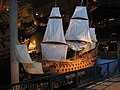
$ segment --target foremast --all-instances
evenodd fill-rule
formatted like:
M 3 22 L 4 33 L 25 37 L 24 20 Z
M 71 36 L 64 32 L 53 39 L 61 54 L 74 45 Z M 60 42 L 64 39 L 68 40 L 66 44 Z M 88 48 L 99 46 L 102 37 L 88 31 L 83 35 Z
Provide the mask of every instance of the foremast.
M 66 62 L 66 57 L 68 45 L 66 43 L 63 30 L 63 27 L 61 15 L 59 9 L 59 7 L 53 7 L 51 12 L 50 16 L 46 30 L 46 32 L 45 32 L 43 40 L 41 44 L 42 54 L 42 59 L 44 60 L 55 61 Z

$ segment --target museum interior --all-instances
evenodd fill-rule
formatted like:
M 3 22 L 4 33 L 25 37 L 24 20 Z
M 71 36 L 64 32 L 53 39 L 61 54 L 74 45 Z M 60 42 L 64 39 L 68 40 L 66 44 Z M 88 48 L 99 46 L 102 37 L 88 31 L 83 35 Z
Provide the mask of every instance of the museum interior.
M 90 27 L 95 28 L 95 32 L 98 45 L 97 58 L 98 59 L 120 59 L 120 54 L 119 50 L 120 40 L 120 0 L 0 0 L 0 87 L 8 85 L 10 85 L 12 81 L 11 78 L 13 74 L 10 73 L 13 72 L 18 72 L 16 71 L 11 71 L 16 69 L 11 69 L 11 61 L 12 53 L 11 46 L 12 41 L 11 41 L 14 37 L 12 37 L 12 33 L 14 35 L 10 27 L 17 27 L 17 35 L 18 39 L 17 43 L 21 45 L 26 43 L 28 50 L 28 52 L 31 58 L 37 61 L 38 60 L 39 62 L 38 58 L 42 58 L 41 54 L 42 50 L 42 46 L 40 46 L 42 42 L 45 44 L 51 42 L 49 41 L 43 42 L 44 38 L 45 34 L 47 30 L 49 19 L 57 19 L 62 18 L 63 31 L 64 35 L 66 34 L 69 26 L 69 23 L 72 22 L 71 19 L 72 16 L 77 5 L 78 6 L 85 6 L 87 9 L 88 18 L 88 22 Z M 19 65 L 19 82 L 21 82 L 29 78 L 28 77 L 28 76 L 24 69 L 23 71 L 23 67 L 20 62 Z M 50 16 L 51 11 L 53 7 L 59 7 L 61 17 L 58 16 L 54 17 Z M 15 18 L 14 17 L 11 16 L 13 15 L 15 15 L 10 8 L 10 7 L 12 7 L 17 9 L 17 15 L 15 19 L 16 21 L 17 19 L 17 23 L 11 23 L 11 18 Z M 33 89 L 10 89 L 13 90 L 49 90 L 47 89 L 35 89 L 36 87 Z M 84 21 L 86 20 L 86 18 L 82 17 L 79 18 Z M 65 71 L 62 69 L 58 69 L 57 72 L 61 71 Z M 59 42 L 52 42 L 54 45 L 54 43 L 59 44 Z M 69 68 L 70 66 L 65 64 L 66 66 L 65 67 Z M 67 82 L 71 80 L 71 82 L 74 82 L 70 78 Z M 73 17 L 73 21 L 75 19 L 78 17 Z M 53 89 L 55 90 L 62 90 L 64 89 Z M 65 42 L 60 42 L 61 45 Z M 59 64 L 52 63 L 54 64 L 59 66 Z M 60 85 L 58 85 L 54 84 L 57 86 L 53 88 L 55 88 Z M 47 61 L 43 63 L 43 64 L 48 62 Z M 15 5 L 16 3 L 17 7 L 13 5 Z M 43 84 L 44 83 L 41 84 L 41 88 Z M 2 89 L 5 90 L 9 90 L 7 89 Z M 14 45 L 14 41 L 13 39 L 13 43 Z M 79 41 L 75 41 L 76 43 Z M 85 60 L 84 63 L 86 63 Z M 42 74 L 41 77 L 43 77 Z M 12 13 L 11 15 L 9 14 Z M 47 47 L 50 48 L 52 47 Z M 83 67 L 85 66 L 80 66 Z

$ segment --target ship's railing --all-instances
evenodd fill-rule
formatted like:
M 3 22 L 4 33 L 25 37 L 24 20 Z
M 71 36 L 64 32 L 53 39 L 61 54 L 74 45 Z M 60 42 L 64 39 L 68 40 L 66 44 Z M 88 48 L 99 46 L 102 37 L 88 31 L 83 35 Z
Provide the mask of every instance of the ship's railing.
M 0 90 L 63 90 L 67 89 L 66 90 L 82 88 L 83 89 L 85 87 L 95 83 L 99 81 L 103 80 L 119 73 L 119 68 L 120 70 L 119 63 L 120 61 L 119 60 L 115 60 L 110 62 L 109 62 L 98 65 L 96 65 L 93 67 L 87 68 L 80 70 L 69 72 L 61 74 L 49 75 L 44 76 L 38 75 L 34 75 L 29 79 L 23 81 L 19 83 L 14 84 L 7 86 L 0 87 Z M 114 64 L 114 68 L 113 66 Z M 35 78 L 36 77 L 38 78 Z

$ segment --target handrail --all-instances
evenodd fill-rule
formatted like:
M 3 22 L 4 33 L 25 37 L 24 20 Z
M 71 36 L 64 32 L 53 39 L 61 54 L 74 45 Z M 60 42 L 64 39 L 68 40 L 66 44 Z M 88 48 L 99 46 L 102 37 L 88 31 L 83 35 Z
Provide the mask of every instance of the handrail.
M 19 90 L 23 90 L 23 88 L 28 88 L 30 90 L 37 90 L 43 88 L 45 89 L 43 90 L 52 90 L 61 88 L 65 87 L 63 88 L 72 89 L 83 88 L 87 86 L 97 82 L 105 79 L 119 73 L 119 71 L 117 71 L 118 67 L 118 62 L 120 60 L 116 60 L 114 61 L 105 63 L 98 65 L 93 66 L 95 67 L 91 67 L 83 69 L 70 72 L 59 74 L 50 75 L 43 77 L 43 76 L 33 79 L 31 79 L 18 83 L 6 86 L 0 87 L 0 90 L 6 89 L 7 90 L 18 90 L 19 87 Z M 110 68 L 110 65 L 114 63 L 117 63 L 117 64 L 115 68 L 116 71 L 115 71 L 112 73 L 109 72 Z M 105 71 L 108 73 L 103 72 L 106 74 L 102 75 L 101 72 L 101 71 L 103 68 L 101 67 L 105 65 L 107 65 L 107 67 Z

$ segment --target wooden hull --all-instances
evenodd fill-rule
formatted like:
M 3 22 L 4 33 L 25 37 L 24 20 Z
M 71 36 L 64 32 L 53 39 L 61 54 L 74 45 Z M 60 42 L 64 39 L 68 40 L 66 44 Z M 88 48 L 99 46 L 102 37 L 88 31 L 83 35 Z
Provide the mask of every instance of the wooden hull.
M 85 68 L 93 66 L 97 58 L 97 54 L 96 56 L 97 52 L 97 47 L 93 49 L 87 52 L 86 52 L 79 56 L 75 59 L 74 57 L 70 59 L 67 60 L 67 62 L 63 62 L 51 61 L 46 60 L 42 61 L 41 60 L 42 64 L 44 73 L 48 73 L 52 74 L 57 73 L 61 73 L 70 72 L 75 70 L 79 70 Z

